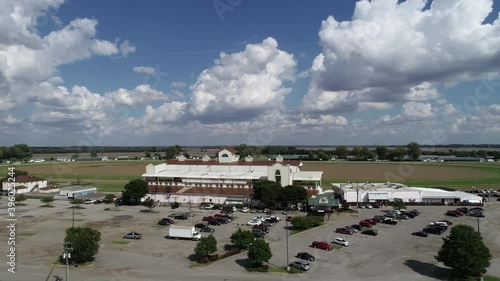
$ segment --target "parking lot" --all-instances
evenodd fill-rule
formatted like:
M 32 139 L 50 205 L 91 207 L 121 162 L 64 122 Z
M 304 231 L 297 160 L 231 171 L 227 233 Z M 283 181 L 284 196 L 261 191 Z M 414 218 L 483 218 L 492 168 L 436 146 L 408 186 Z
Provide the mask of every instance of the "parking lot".
M 358 214 L 336 214 L 323 226 L 291 236 L 288 240 L 289 262 L 294 261 L 297 252 L 309 252 L 317 258 L 308 273 L 296 275 L 248 273 L 241 265 L 246 257 L 244 253 L 221 260 L 205 267 L 192 268 L 193 263 L 189 258 L 197 242 L 165 239 L 168 227 L 156 225 L 158 220 L 172 213 L 189 211 L 184 207 L 172 210 L 168 207 L 158 207 L 154 209 L 158 213 L 143 213 L 140 206 L 121 206 L 115 211 L 104 211 L 105 207 L 116 208 L 108 205 L 95 205 L 84 205 L 85 209 L 75 211 L 75 226 L 90 226 L 101 231 L 101 246 L 94 265 L 87 267 L 71 267 L 70 272 L 73 280 L 185 280 L 197 278 L 212 280 L 253 280 L 257 277 L 263 280 L 295 279 L 300 280 L 331 280 L 333 275 L 339 280 L 433 280 L 447 274 L 447 270 L 434 261 L 434 256 L 442 243 L 442 239 L 449 231 L 440 236 L 431 234 L 426 238 L 411 236 L 412 232 L 421 230 L 431 221 L 444 219 L 477 227 L 477 219 L 472 217 L 447 217 L 443 214 L 452 207 L 418 207 L 422 214 L 414 219 L 402 220 L 396 226 L 380 224 L 374 226 L 379 232 L 378 237 L 360 234 L 344 235 L 333 232 L 336 228 L 354 224 L 382 213 L 380 209 L 361 209 Z M 17 206 L 17 272 L 14 276 L 9 273 L 5 262 L 0 263 L 0 280 L 45 280 L 62 248 L 65 228 L 71 226 L 73 213 L 66 201 L 54 202 L 55 208 L 40 208 L 41 202 L 29 199 L 26 206 Z M 500 245 L 498 216 L 500 209 L 500 202 L 492 202 L 485 206 L 486 218 L 480 219 L 480 230 L 494 258 L 488 274 L 500 277 Z M 278 214 L 283 220 L 272 227 L 265 239 L 270 242 L 273 254 L 270 264 L 283 266 L 287 263 L 284 215 Z M 237 228 L 237 224 L 244 224 L 256 214 L 235 212 L 233 223 L 214 227 L 220 254 L 226 244 L 230 244 L 230 236 Z M 350 242 L 348 247 L 331 251 L 318 250 L 308 247 L 314 241 L 332 241 L 338 236 Z M 212 215 L 218 211 L 193 209 L 194 216 L 187 220 L 174 222 L 183 225 L 193 225 L 200 222 L 203 216 Z M 141 232 L 144 237 L 140 240 L 128 240 L 129 244 L 123 244 L 122 236 L 131 231 Z M 65 276 L 65 267 L 56 264 L 52 275 Z M 2 237 L 6 237 L 6 220 L 0 223 Z M 0 203 L 2 217 L 6 216 L 6 201 Z M 6 257 L 6 240 L 0 256 Z M 242 226 L 248 230 L 252 227 Z

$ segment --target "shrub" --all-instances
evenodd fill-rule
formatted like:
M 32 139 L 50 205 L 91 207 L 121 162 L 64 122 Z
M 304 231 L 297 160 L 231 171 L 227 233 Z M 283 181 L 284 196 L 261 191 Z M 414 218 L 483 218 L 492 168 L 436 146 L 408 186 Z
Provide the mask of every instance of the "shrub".
M 200 258 L 198 261 L 198 263 L 205 264 L 210 262 L 208 261 L 210 261 L 208 257 L 205 256 L 205 257 Z
M 319 226 L 324 223 L 324 216 L 298 216 L 293 218 L 291 222 L 294 228 L 299 229 L 306 229 Z
M 221 258 L 225 258 L 233 255 L 241 253 L 241 250 L 237 248 L 232 248 L 229 250 L 221 256 Z
M 209 260 L 212 261 L 217 261 L 219 259 L 219 255 L 217 254 L 213 254 L 215 255 L 210 256 Z

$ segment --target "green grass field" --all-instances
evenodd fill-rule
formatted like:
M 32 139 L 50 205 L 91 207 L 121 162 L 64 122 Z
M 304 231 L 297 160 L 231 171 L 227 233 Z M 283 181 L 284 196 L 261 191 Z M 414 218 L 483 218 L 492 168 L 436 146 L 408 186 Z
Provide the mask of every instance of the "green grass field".
M 128 181 L 140 178 L 142 173 L 130 171 L 145 171 L 145 166 L 151 162 L 155 164 L 162 161 L 144 161 L 138 160 L 136 161 L 81 162 L 72 162 L 67 164 L 72 173 L 47 173 L 48 169 L 38 169 L 43 165 L 49 165 L 55 163 L 31 164 L 19 164 L 14 166 L 16 169 L 21 170 L 31 169 L 36 170 L 44 170 L 44 173 L 33 173 L 33 175 L 49 179 L 50 177 L 52 183 L 56 183 L 62 186 L 67 185 L 74 184 L 79 181 L 82 184 L 92 184 L 98 186 L 98 191 L 103 192 L 120 192 Z M 492 163 L 432 163 L 414 162 L 410 163 L 392 162 L 304 162 L 304 166 L 310 163 L 321 163 L 325 169 L 335 169 L 335 165 L 353 165 L 353 170 L 356 164 L 381 165 L 412 165 L 416 168 L 421 166 L 430 167 L 452 167 L 473 169 L 487 172 L 487 176 L 476 178 L 459 178 L 420 180 L 402 180 L 398 182 L 411 186 L 433 187 L 470 188 L 475 183 L 477 188 L 489 187 L 500 188 L 500 163 L 496 162 Z M 345 182 L 353 178 L 323 178 L 323 187 L 327 189 L 331 187 L 331 183 L 340 182 Z M 88 174 L 79 173 L 79 168 L 84 169 L 95 168 L 96 174 Z M 8 169 L 12 165 L 0 165 L 0 174 L 6 175 Z M 113 175 L 105 175 L 104 168 L 113 166 Z M 381 177 L 378 182 L 386 181 Z M 355 172 L 362 174 L 363 170 Z M 56 163 L 59 165 L 66 165 L 63 163 Z

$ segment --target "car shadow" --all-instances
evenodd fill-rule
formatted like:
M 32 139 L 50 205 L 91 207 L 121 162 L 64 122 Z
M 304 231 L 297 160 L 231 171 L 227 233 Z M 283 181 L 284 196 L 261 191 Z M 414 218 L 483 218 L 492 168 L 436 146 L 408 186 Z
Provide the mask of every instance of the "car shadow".
M 249 260 L 247 259 L 237 259 L 235 260 L 236 264 L 237 264 L 244 268 L 246 268 L 249 264 Z
M 449 277 L 452 271 L 449 269 L 438 266 L 434 264 L 419 261 L 410 259 L 411 260 L 406 260 L 404 264 L 410 268 L 417 273 L 429 277 L 439 280 L 448 280 Z

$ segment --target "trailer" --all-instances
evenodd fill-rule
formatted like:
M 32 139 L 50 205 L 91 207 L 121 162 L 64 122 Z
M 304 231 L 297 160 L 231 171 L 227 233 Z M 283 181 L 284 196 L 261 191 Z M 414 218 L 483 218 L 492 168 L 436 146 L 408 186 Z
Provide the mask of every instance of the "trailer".
M 169 231 L 168 238 L 177 240 L 179 239 L 183 239 L 200 240 L 201 238 L 201 234 L 199 234 L 196 230 L 194 226 L 183 226 L 174 225 L 170 226 Z

